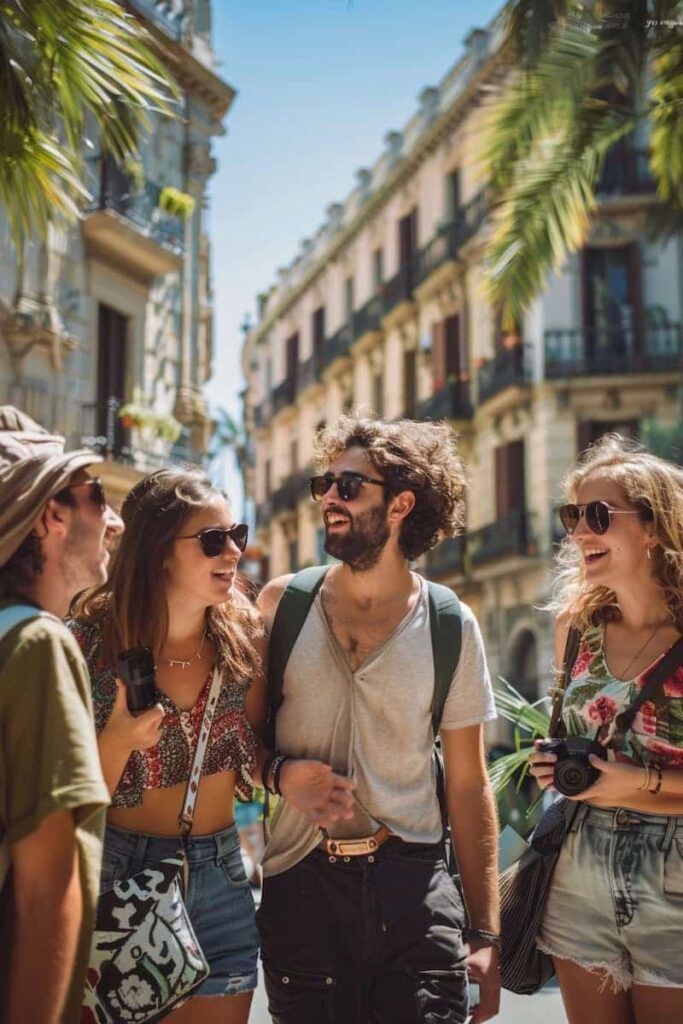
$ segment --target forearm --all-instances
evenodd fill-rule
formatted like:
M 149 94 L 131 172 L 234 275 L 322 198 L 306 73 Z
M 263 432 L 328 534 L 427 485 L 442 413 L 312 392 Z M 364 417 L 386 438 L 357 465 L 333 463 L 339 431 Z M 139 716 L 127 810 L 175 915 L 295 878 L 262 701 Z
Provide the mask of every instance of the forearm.
M 49 887 L 33 886 L 27 893 L 17 893 L 15 898 L 16 916 L 8 990 L 7 1024 L 56 1024 L 60 1019 L 71 980 L 82 917 L 82 901 L 77 854 L 73 871 L 65 886 L 60 887 L 54 879 Z
M 499 929 L 498 888 L 498 825 L 495 799 L 487 779 L 448 793 L 448 810 L 455 850 L 470 926 L 498 933 Z
M 120 738 L 110 735 L 105 728 L 98 737 L 98 745 L 102 772 L 109 792 L 112 797 L 117 788 L 133 749 L 121 742 Z

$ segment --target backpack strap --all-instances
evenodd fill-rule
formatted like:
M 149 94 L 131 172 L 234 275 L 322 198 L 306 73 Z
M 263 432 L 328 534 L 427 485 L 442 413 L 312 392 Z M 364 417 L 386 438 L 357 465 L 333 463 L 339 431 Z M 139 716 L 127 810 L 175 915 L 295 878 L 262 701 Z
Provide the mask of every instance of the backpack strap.
M 455 593 L 448 586 L 428 581 L 428 588 L 431 638 L 434 667 L 434 689 L 431 706 L 433 734 L 438 737 L 444 706 L 452 680 L 458 664 L 462 641 L 462 614 L 460 602 Z
M 277 712 L 281 704 L 285 669 L 291 653 L 318 591 L 330 566 L 314 566 L 302 570 L 293 577 L 281 596 L 270 633 L 269 646 L 267 697 L 268 714 L 264 737 L 265 745 L 272 750 L 275 745 L 275 724 Z

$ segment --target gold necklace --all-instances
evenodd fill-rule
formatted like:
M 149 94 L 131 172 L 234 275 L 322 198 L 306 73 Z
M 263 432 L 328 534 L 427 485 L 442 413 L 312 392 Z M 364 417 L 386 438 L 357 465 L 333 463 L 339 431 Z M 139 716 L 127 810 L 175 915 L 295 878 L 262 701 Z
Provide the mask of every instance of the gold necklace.
M 634 664 L 645 649 L 654 638 L 661 628 L 661 623 L 659 623 L 631 659 L 626 667 L 621 673 L 621 677 L 624 681 L 628 681 L 628 673 L 632 665 Z
M 178 667 L 182 669 L 187 669 L 196 661 L 200 659 L 206 635 L 204 631 L 199 646 L 195 654 L 188 660 L 176 659 L 172 659 L 165 656 L 161 655 L 161 659 L 169 665 L 169 667 Z

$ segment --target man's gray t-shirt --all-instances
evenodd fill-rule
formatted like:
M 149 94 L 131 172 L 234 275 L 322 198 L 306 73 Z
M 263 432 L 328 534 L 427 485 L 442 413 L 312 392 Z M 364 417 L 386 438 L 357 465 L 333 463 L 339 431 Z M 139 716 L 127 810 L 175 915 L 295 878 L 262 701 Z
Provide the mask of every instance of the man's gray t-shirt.
M 438 843 L 442 830 L 436 787 L 431 717 L 434 677 L 427 584 L 420 578 L 420 592 L 413 607 L 389 637 L 353 673 L 343 650 L 329 628 L 319 592 L 296 641 L 285 670 L 282 704 L 277 714 L 276 747 L 291 756 L 321 760 L 355 781 L 356 810 L 353 819 L 336 823 L 327 831 L 331 836 L 368 836 L 384 825 L 407 842 Z M 461 654 L 443 710 L 441 729 L 458 729 L 495 719 L 495 705 L 479 627 L 469 607 L 461 603 L 463 623 Z M 265 876 L 278 874 L 295 865 L 322 841 L 322 832 L 283 799 L 273 815 L 270 840 L 264 855 L 263 867 Z

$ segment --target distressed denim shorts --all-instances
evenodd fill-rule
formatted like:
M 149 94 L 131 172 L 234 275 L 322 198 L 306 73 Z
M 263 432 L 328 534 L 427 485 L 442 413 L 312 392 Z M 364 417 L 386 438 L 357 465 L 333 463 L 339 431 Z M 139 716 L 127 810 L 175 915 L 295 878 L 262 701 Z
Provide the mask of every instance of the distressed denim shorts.
M 573 826 L 563 845 L 554 873 L 537 944 L 542 951 L 589 969 L 605 971 L 614 992 L 636 985 L 683 988 L 683 817 L 656 816 L 626 809 L 597 809 L 581 803 Z
M 187 857 L 189 865 L 189 883 L 185 903 L 198 940 L 210 968 L 210 975 L 193 992 L 193 996 L 235 995 L 255 990 L 257 983 L 258 934 L 256 929 L 254 902 L 242 862 L 238 831 L 235 825 L 207 836 L 190 837 L 187 846 Z M 100 891 L 110 890 L 114 882 L 133 876 L 147 866 L 164 858 L 176 855 L 180 847 L 180 838 L 142 834 L 107 825 L 105 834 Z

